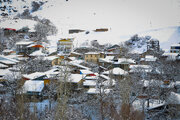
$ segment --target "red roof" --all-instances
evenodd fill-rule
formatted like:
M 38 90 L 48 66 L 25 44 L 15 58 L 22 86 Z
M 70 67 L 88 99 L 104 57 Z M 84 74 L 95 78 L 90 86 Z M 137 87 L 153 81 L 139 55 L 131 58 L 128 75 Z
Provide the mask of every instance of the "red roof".
M 31 46 L 34 47 L 39 48 L 43 48 L 43 46 L 41 45 L 33 45 L 35 46 Z
M 96 76 L 96 75 L 92 73 L 93 74 L 89 74 L 86 76 Z
M 16 31 L 16 29 L 10 28 L 6 28 L 3 30 L 11 30 Z

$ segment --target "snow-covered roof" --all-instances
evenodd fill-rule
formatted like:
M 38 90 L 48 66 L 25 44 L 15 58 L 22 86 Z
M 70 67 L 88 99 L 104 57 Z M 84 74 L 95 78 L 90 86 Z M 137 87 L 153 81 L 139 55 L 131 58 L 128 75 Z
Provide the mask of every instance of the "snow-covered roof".
M 167 101 L 168 104 L 178 104 L 179 106 L 180 102 L 180 94 L 179 93 L 171 92 L 169 97 Z
M 85 53 L 85 55 L 94 54 L 101 54 L 98 52 L 87 52 L 89 53 Z
M 163 53 L 162 56 L 176 56 L 180 53 L 170 53 L 166 52 L 168 53 Z
M 102 74 L 99 76 L 105 79 L 108 80 L 110 79 L 108 76 Z
M 104 58 L 99 58 L 99 62 L 103 62 L 112 63 L 114 61 L 112 61 L 114 58 L 114 56 L 107 56 Z
M 96 76 L 87 76 L 82 79 L 89 80 L 97 80 L 98 77 Z
M 174 44 L 172 45 L 170 46 L 172 47 L 180 47 L 180 44 Z
M 6 57 L 6 58 L 10 58 L 10 59 L 16 60 L 16 62 L 19 62 L 15 59 L 18 59 L 18 57 L 23 57 L 23 55 L 12 54 L 7 56 Z
M 31 56 L 47 56 L 47 54 L 43 53 L 41 49 L 37 51 L 34 51 L 34 52 L 29 55 Z
M 44 71 L 44 76 L 45 74 L 48 78 L 53 77 L 56 75 L 58 75 L 60 73 L 59 70 L 60 69 L 54 68 L 49 70 L 45 72 Z M 43 74 L 42 73 L 42 75 L 43 75 Z
M 14 63 L 18 63 L 19 61 L 15 59 L 12 59 L 11 55 L 6 56 L 2 55 L 0 55 L 0 60 L 6 62 L 7 61 Z M 9 62 L 7 62 L 7 63 L 8 63 Z
M 29 79 L 36 79 L 37 78 L 45 75 L 45 73 L 39 72 L 34 72 L 36 73 L 27 74 L 29 75 L 25 74 L 22 76 Z
M 28 48 L 33 47 L 40 48 L 44 48 L 44 46 L 43 45 L 32 43 L 34 44 L 31 44 L 27 46 Z
M 0 63 L 0 68 L 7 68 L 8 66 Z
M 128 72 L 141 72 L 139 71 L 151 72 L 152 71 L 152 67 L 149 65 L 130 65 L 129 69 L 130 67 L 130 71 Z
M 148 62 L 152 61 L 153 62 L 157 60 L 157 57 L 155 57 L 151 55 L 146 55 L 145 58 L 141 58 L 141 61 L 148 61 L 146 62 L 150 61 Z
M 19 58 L 15 58 L 20 61 L 26 60 L 30 59 L 27 57 L 17 57 Z
M 51 54 L 57 52 L 57 47 L 51 47 L 47 49 L 48 53 Z
M 1 64 L 2 63 L 10 65 L 15 64 L 17 63 L 12 61 L 6 60 L 0 60 Z
M 11 72 L 10 71 L 9 69 L 8 69 L 0 69 L 0 76 L 3 76 Z
M 119 75 L 127 75 L 128 73 L 128 72 L 118 67 L 117 67 L 115 68 L 114 68 L 108 71 L 103 72 L 103 74 L 107 74 L 110 75 L 108 74 Z
M 175 60 L 179 58 L 177 56 L 180 54 L 178 53 L 165 53 L 161 56 L 166 56 L 167 58 L 167 60 Z
M 176 86 L 180 86 L 180 81 L 176 81 L 175 84 Z
M 100 89 L 94 88 L 90 88 L 87 92 L 87 94 L 99 94 L 100 93 Z M 103 93 L 107 94 L 112 90 L 110 89 L 101 89 L 101 93 L 102 93 L 105 94 Z
M 44 87 L 44 81 L 41 81 L 37 80 L 39 81 L 32 80 L 28 80 L 24 83 L 23 88 L 23 93 L 32 92 L 42 92 L 42 91 Z
M 82 80 L 82 75 L 78 74 L 71 74 L 71 77 L 70 82 L 75 83 L 81 82 L 79 81 Z
M 80 64 L 84 62 L 84 60 L 72 60 L 74 61 L 70 61 L 70 63 L 75 63 Z
M 113 60 L 114 58 L 114 56 L 106 56 L 105 59 Z
M 82 69 L 89 70 L 91 68 L 86 67 L 75 62 L 69 62 L 69 65 L 75 66 L 81 68 Z
M 43 60 L 50 60 L 51 61 L 58 58 L 57 56 L 47 56 L 43 58 L 45 59 Z
M 118 62 L 114 62 L 114 64 L 135 64 L 135 61 L 131 59 L 124 58 L 120 58 L 119 57 Z
M 80 74 L 86 75 L 91 74 L 93 74 L 93 72 L 89 70 L 80 70 Z
M 70 59 L 72 61 L 76 60 L 76 57 L 68 57 L 68 59 Z
M 29 45 L 33 43 L 32 41 L 19 41 L 21 42 L 16 42 L 16 45 Z
M 83 86 L 91 86 L 95 87 L 96 85 L 96 81 L 94 80 L 86 80 L 83 82 Z
M 1 51 L 5 53 L 6 52 L 12 52 L 14 50 L 4 49 L 6 50 Z
M 14 62 L 18 63 L 19 61 L 28 59 L 28 57 L 23 57 L 23 55 L 20 55 L 12 54 L 4 57 L 6 57 L 6 59 L 8 59 Z

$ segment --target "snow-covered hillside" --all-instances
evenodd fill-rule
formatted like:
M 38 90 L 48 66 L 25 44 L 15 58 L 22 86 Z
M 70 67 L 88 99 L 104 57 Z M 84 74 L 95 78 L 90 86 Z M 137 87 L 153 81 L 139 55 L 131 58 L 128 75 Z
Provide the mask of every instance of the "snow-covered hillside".
M 27 10 L 31 13 L 37 11 L 37 10 L 41 10 L 41 6 L 45 4 L 46 2 L 47 4 L 47 0 L 0 0 L 0 16 L 16 16 L 17 14 L 21 14 L 26 10 Z
M 29 29 L 29 31 L 34 32 L 34 30 L 35 32 L 34 27 L 37 23 L 38 22 L 33 20 L 27 19 L 17 19 L 3 18 L 0 16 L 1 21 L 0 22 L 0 28 L 12 28 L 18 30 L 22 29 L 24 27 L 28 27 Z
M 149 35 L 153 38 L 158 39 L 162 48 L 165 49 L 169 49 L 170 45 L 171 44 L 179 42 L 179 20 L 180 16 L 178 11 L 180 11 L 179 4 L 178 0 L 167 1 L 161 0 L 153 0 L 149 1 L 139 0 L 110 0 L 112 1 L 106 0 L 67 0 L 69 1 L 63 0 L 41 0 L 35 1 L 39 3 L 44 2 L 37 11 L 32 12 L 32 4 L 33 0 L 12 0 L 14 1 L 10 4 L 18 10 L 18 13 L 22 13 L 25 9 L 29 9 L 30 14 L 42 18 L 50 19 L 57 28 L 59 32 L 56 36 L 49 37 L 54 46 L 59 38 L 66 37 L 75 37 L 74 46 L 79 46 L 83 43 L 87 41 L 96 40 L 101 44 L 109 43 L 113 44 L 117 44 L 124 41 L 128 40 L 132 35 L 137 34 L 144 36 Z M 69 29 L 81 29 L 86 31 L 81 33 L 71 35 L 67 34 Z M 109 32 L 94 32 L 94 30 L 98 28 L 108 28 Z M 90 34 L 85 34 L 87 30 Z M 2 7 L 3 5 L 1 2 L 0 4 Z M 176 27 L 169 27 L 171 26 L 178 26 Z
M 99 44 L 109 43 L 116 44 L 128 40 L 131 36 L 135 34 L 139 34 L 140 36 L 144 36 L 149 35 L 156 39 L 160 40 L 160 44 L 163 49 L 168 49 L 170 45 L 169 42 L 173 43 L 177 43 L 179 40 L 177 31 L 178 27 L 168 27 L 171 26 L 178 26 L 179 24 L 177 21 L 175 22 L 169 19 L 170 16 L 174 20 L 178 18 L 177 13 L 179 9 L 177 6 L 179 1 L 173 0 L 173 2 L 166 2 L 168 3 L 163 5 L 159 4 L 162 0 L 150 2 L 152 4 L 156 4 L 153 10 L 148 4 L 141 0 L 138 0 L 140 4 L 136 5 L 139 9 L 134 8 L 135 2 L 120 0 L 115 0 L 111 1 L 105 0 L 94 1 L 94 0 L 89 1 L 79 0 L 74 1 L 72 0 L 67 1 L 65 0 L 53 0 L 42 6 L 42 10 L 33 13 L 33 15 L 37 15 L 43 18 L 49 18 L 57 27 L 60 33 L 55 37 L 58 38 L 65 36 L 69 36 L 67 31 L 72 28 L 77 29 L 82 29 L 90 32 L 89 34 L 85 34 L 85 32 L 72 35 L 70 35 L 76 38 L 74 44 L 76 46 L 80 46 L 84 41 L 98 40 Z M 108 28 L 109 32 L 99 33 L 91 31 L 98 28 Z M 162 11 L 166 11 L 167 14 L 162 14 Z M 156 10 L 158 11 L 153 12 L 153 15 L 149 13 L 153 11 Z M 145 12 L 139 11 L 144 9 L 145 8 Z M 149 16 L 144 13 L 148 12 Z M 137 17 L 137 15 L 141 15 L 141 17 Z M 158 20 L 154 17 L 159 17 Z M 170 21 L 167 24 L 166 21 Z
M 140 36 L 147 36 L 145 35 L 152 36 L 154 38 L 159 40 L 160 41 L 160 45 L 162 49 L 170 49 L 170 45 L 175 44 L 180 42 L 180 26 L 174 26 L 176 27 L 171 27 L 156 29 L 154 29 L 147 31 L 139 33 Z

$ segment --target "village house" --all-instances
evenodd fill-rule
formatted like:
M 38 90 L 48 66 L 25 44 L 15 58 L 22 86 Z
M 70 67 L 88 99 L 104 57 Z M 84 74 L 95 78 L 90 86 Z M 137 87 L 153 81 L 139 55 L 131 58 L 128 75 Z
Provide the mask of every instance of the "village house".
M 114 59 L 113 64 L 114 67 L 119 67 L 124 70 L 128 71 L 129 70 L 129 66 L 132 65 L 136 64 L 136 62 L 134 60 L 125 58 L 117 58 L 119 59 Z
M 120 51 L 120 46 L 116 44 L 112 46 L 106 49 L 108 50 L 105 51 L 110 52 L 116 53 L 119 49 Z
M 78 59 L 83 59 L 83 55 L 81 53 L 75 52 L 71 52 L 69 56 L 70 57 L 76 57 Z
M 6 36 L 16 33 L 16 29 L 12 28 L 4 28 L 3 30 L 4 32 L 5 37 Z
M 128 72 L 118 67 L 116 67 L 112 69 L 104 72 L 102 74 L 106 75 L 107 76 L 112 77 L 110 78 L 117 80 L 115 79 L 123 78 L 123 77 L 128 75 Z
M 24 80 L 43 80 L 46 76 L 46 74 L 42 72 L 33 72 L 35 73 L 28 74 L 24 74 L 22 78 Z
M 0 69 L 4 69 L 8 68 L 8 66 L 0 63 Z
M 162 60 L 175 61 L 179 55 L 179 53 L 166 53 L 166 52 L 162 54 L 161 58 Z
M 61 59 L 57 56 L 48 56 L 44 57 L 44 60 L 47 60 L 51 62 L 52 66 L 59 65 L 60 65 Z
M 28 47 L 26 47 L 30 45 L 34 43 L 31 41 L 19 41 L 21 42 L 17 42 L 16 45 L 16 53 L 24 56 L 27 56 L 29 52 L 28 51 Z
M 57 44 L 57 49 L 58 55 L 62 55 L 65 56 L 70 55 L 71 51 L 72 53 L 73 47 L 73 42 L 74 38 L 63 38 L 59 40 Z
M 12 66 L 16 64 L 20 61 L 13 59 L 6 57 L 8 56 L 0 55 L 0 56 L 0 63 L 5 65 L 9 67 L 14 67 Z
M 77 60 L 77 58 L 75 57 L 68 57 L 64 59 L 69 62 Z
M 44 85 L 49 85 L 51 81 L 57 81 L 59 73 L 60 73 L 58 68 L 53 68 L 45 72 L 36 72 L 29 74 L 25 74 L 22 76 L 22 80 L 27 81 L 28 80 L 32 80 L 37 81 L 35 80 L 40 81 L 38 80 L 44 81 Z
M 173 44 L 175 45 L 171 45 L 170 52 L 173 53 L 180 53 L 180 44 Z
M 96 80 L 85 80 L 83 83 L 84 89 L 88 90 L 90 88 L 95 88 L 96 86 Z
M 69 34 L 80 33 L 80 32 L 84 32 L 86 30 L 76 29 L 69 29 Z
M 86 62 L 90 62 L 98 64 L 99 62 L 99 58 L 104 58 L 105 57 L 104 53 L 94 52 L 87 52 L 89 53 L 85 53 L 85 60 Z
M 41 80 L 36 81 L 32 80 L 28 80 L 27 82 L 26 80 L 22 88 L 22 93 L 28 95 L 33 96 L 31 95 L 42 96 L 43 95 L 44 85 L 44 81 L 39 81 Z
M 39 50 L 43 50 L 44 48 L 42 45 L 33 43 L 33 44 L 27 46 L 27 53 L 28 55 L 34 52 Z
M 71 68 L 71 72 L 76 73 L 78 73 L 79 75 L 80 71 L 80 70 L 84 69 L 82 70 L 87 70 L 91 69 L 85 66 L 80 64 L 84 61 L 82 60 L 75 60 L 73 61 L 68 62 L 69 67 Z
M 71 74 L 70 79 L 68 82 L 71 83 L 71 89 L 74 90 L 78 90 L 82 89 L 83 85 L 82 87 L 83 83 L 84 79 L 83 81 L 83 75 L 79 74 Z
M 152 55 L 145 55 L 145 57 L 140 59 L 140 63 L 143 64 L 147 64 L 151 63 L 156 62 L 157 59 L 158 58 Z
M 41 50 L 37 50 L 39 51 L 34 51 L 33 53 L 29 54 L 29 57 L 33 59 L 34 58 L 42 57 L 42 58 L 48 55 Z
M 99 29 L 95 29 L 94 32 L 107 32 L 108 30 L 108 28 L 97 28 Z
M 115 56 L 107 56 L 104 58 L 99 58 L 99 65 L 104 66 L 102 67 L 109 68 L 111 65 L 111 68 L 113 63 L 114 57 Z
M 17 52 L 12 50 L 6 49 L 2 51 L 3 55 L 4 55 L 7 56 L 5 55 L 15 54 Z

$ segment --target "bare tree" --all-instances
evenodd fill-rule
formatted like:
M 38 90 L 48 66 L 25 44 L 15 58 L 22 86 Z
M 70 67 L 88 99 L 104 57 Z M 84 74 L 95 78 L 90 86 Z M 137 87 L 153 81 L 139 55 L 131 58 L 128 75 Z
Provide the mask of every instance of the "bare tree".
M 59 81 L 57 83 L 57 103 L 58 103 L 56 111 L 58 111 L 55 114 L 55 119 L 58 120 L 66 120 L 67 118 L 67 107 L 68 109 L 67 103 L 69 98 L 70 92 L 70 88 L 68 84 L 68 82 L 70 79 L 70 73 L 66 62 L 63 63 L 65 63 L 64 66 L 63 66 L 58 70 L 60 70 Z

